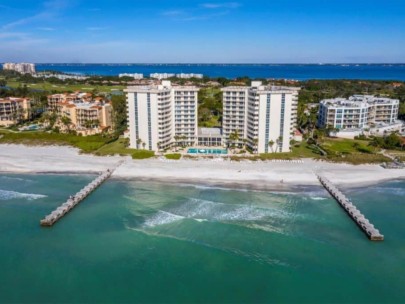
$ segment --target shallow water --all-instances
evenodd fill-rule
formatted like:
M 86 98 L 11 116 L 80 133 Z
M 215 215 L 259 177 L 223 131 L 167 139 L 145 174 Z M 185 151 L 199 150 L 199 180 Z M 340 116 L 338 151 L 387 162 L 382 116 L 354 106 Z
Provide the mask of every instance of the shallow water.
M 95 192 L 52 228 L 41 228 L 38 221 L 73 193 L 90 181 L 92 176 L 35 175 L 0 175 L 0 302 L 170 302 L 174 303 L 187 302 L 309 302 L 313 303 L 336 302 L 403 302 L 405 277 L 405 214 L 404 207 L 405 181 L 394 181 L 367 188 L 344 190 L 355 204 L 386 237 L 384 242 L 370 242 L 330 196 L 320 187 L 309 188 L 304 191 L 287 193 L 213 188 L 205 186 L 172 185 L 150 182 L 110 180 Z

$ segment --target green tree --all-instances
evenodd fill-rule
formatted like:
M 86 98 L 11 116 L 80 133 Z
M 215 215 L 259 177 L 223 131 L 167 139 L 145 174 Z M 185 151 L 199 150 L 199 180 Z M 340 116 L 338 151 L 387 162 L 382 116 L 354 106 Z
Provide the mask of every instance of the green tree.
M 60 120 L 61 120 L 61 122 L 66 128 L 69 133 L 70 131 L 70 127 L 72 122 L 70 118 L 66 116 L 62 116 Z
M 239 131 L 240 130 L 234 130 L 236 131 L 231 132 L 229 136 L 229 140 L 232 146 L 235 147 L 240 138 Z
M 271 139 L 268 143 L 269 147 L 270 146 L 272 153 L 274 153 L 273 147 L 275 142 L 272 140 Z
M 254 138 L 252 141 L 253 147 L 254 152 L 257 153 L 258 149 L 258 138 Z
M 279 150 L 280 153 L 282 148 L 281 145 L 283 141 L 283 137 L 281 136 L 279 136 L 276 141 L 277 146 Z
M 137 149 L 139 149 L 141 144 L 142 144 L 142 141 L 139 137 L 136 141 L 137 147 Z
M 111 99 L 112 108 L 113 110 L 112 114 L 113 118 L 113 122 L 114 132 L 116 136 L 122 135 L 127 128 L 127 107 L 126 100 L 124 95 L 114 95 Z

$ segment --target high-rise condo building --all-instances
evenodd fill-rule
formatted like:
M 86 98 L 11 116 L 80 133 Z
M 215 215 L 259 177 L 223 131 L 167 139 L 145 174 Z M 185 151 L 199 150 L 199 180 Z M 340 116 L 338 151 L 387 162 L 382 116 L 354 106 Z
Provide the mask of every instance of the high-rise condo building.
M 296 127 L 297 115 L 298 93 L 301 88 L 293 87 L 287 87 L 265 86 L 259 81 L 253 81 L 250 87 L 238 86 L 223 88 L 223 130 L 224 142 L 228 145 L 246 145 L 257 153 L 282 152 L 289 152 L 292 135 Z
M 197 125 L 198 119 L 197 115 L 198 105 L 198 88 L 193 86 L 172 86 L 170 81 L 162 81 L 161 85 L 139 86 L 131 86 L 126 89 L 127 97 L 128 120 L 130 139 L 130 147 L 139 149 L 143 148 L 149 150 L 155 151 L 168 148 L 176 143 L 180 143 L 184 145 L 191 146 L 196 144 L 198 134 Z
M 340 129 L 361 129 L 373 126 L 380 123 L 390 124 L 395 123 L 398 117 L 399 100 L 372 96 L 370 95 L 354 95 L 347 99 L 343 98 L 327 99 L 321 101 L 320 104 L 318 119 L 318 126 L 322 127 L 331 126 Z
M 6 70 L 13 70 L 20 73 L 24 74 L 28 73 L 29 74 L 35 74 L 35 64 L 29 63 L 4 63 L 3 65 L 3 69 Z

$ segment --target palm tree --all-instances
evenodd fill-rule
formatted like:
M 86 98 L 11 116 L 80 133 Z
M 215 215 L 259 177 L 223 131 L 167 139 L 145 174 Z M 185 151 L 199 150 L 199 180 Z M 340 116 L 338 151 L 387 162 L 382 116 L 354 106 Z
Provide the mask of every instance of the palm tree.
M 257 153 L 258 149 L 258 138 L 254 138 L 252 141 L 252 143 L 254 147 L 254 152 Z
M 230 133 L 229 137 L 229 141 L 231 142 L 233 147 L 235 147 L 236 144 L 239 140 L 240 139 L 239 130 L 236 130 L 231 133 Z
M 245 138 L 241 141 L 243 141 L 243 149 L 246 150 L 246 148 L 248 140 Z
M 180 136 L 179 135 L 175 135 L 174 138 L 175 142 L 175 146 L 178 146 L 180 138 Z
M 142 141 L 139 137 L 136 141 L 137 147 L 138 150 L 139 148 L 142 143 Z
M 283 138 L 282 136 L 279 136 L 276 141 L 279 151 L 280 152 L 281 152 L 281 148 L 282 148 L 280 144 L 282 144 Z
M 187 136 L 178 136 L 180 146 L 182 146 L 184 148 L 186 144 L 185 143 L 185 142 L 187 138 Z
M 275 142 L 272 140 L 271 139 L 268 143 L 269 147 L 270 146 L 272 153 L 274 153 L 273 148 Z

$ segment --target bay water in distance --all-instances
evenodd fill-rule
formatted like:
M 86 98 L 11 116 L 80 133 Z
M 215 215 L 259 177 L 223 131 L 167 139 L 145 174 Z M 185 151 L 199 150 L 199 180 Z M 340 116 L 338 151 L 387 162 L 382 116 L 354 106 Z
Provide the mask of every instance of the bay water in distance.
M 152 303 L 323 303 L 327 302 L 350 303 L 401 303 L 405 298 L 405 200 L 405 180 L 391 181 L 365 188 L 343 189 L 356 205 L 385 236 L 384 242 L 370 242 L 333 199 L 320 187 L 303 188 L 296 192 L 285 193 L 218 188 L 199 185 L 173 185 L 155 182 L 110 179 L 52 228 L 40 228 L 39 220 L 91 180 L 93 176 L 55 175 L 26 175 L 0 174 L 0 303 L 62 302 L 67 303 L 99 302 Z
M 371 80 L 390 80 L 405 81 L 405 64 L 72 64 L 49 63 L 45 64 L 36 64 L 37 71 L 45 71 L 49 70 L 86 75 L 116 76 L 121 73 L 141 73 L 148 77 L 152 73 L 197 73 L 212 77 L 223 77 L 232 79 L 237 77 L 264 78 L 287 79 L 301 80 L 318 79 L 348 79 Z

